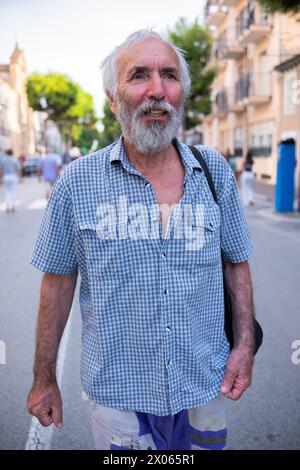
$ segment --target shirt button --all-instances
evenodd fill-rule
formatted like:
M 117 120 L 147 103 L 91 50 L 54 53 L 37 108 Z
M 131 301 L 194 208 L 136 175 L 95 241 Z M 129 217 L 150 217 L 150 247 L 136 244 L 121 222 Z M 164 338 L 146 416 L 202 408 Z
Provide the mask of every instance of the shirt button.
M 169 326 L 167 326 L 166 329 L 167 332 L 171 332 L 171 327 Z
M 169 289 L 164 289 L 164 291 L 163 291 L 165 295 L 167 295 L 169 291 L 167 290 Z
M 211 222 L 209 223 L 210 227 L 212 227 L 213 229 L 214 225 L 212 222 Z
M 150 182 L 146 182 L 145 184 L 145 188 L 149 188 L 150 186 Z
M 172 360 L 171 359 L 168 361 L 168 365 L 171 365 L 172 364 Z
M 166 254 L 164 253 L 162 253 L 161 256 L 163 259 L 166 259 Z

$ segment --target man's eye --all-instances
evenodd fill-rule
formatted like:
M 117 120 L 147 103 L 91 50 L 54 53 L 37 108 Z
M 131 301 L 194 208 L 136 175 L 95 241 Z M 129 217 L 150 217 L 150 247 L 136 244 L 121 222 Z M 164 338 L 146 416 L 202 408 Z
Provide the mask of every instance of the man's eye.
M 174 73 L 167 73 L 163 76 L 165 76 L 165 78 L 170 79 L 176 79 L 176 77 Z
M 138 72 L 134 74 L 132 78 L 135 79 L 140 80 L 145 78 L 145 74 L 141 72 Z

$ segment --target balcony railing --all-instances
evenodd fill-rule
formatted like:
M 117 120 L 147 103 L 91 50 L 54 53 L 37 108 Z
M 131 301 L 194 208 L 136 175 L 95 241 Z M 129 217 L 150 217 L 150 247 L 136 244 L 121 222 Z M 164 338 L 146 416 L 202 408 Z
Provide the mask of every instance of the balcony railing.
M 272 147 L 268 146 L 264 146 L 260 147 L 251 147 L 250 150 L 253 156 L 259 157 L 263 157 L 270 156 L 272 153 Z
M 218 113 L 222 114 L 226 114 L 229 110 L 228 105 L 228 99 L 227 92 L 224 88 L 217 93 L 215 101 Z
M 240 101 L 249 96 L 250 84 L 250 78 L 249 74 L 244 73 L 246 74 L 241 74 L 238 80 L 236 81 L 235 86 L 235 101 Z
M 226 28 L 226 30 L 219 36 L 214 45 L 212 52 L 212 60 L 216 61 L 217 60 L 237 59 L 241 57 L 245 52 L 245 47 L 239 44 L 238 40 L 236 38 L 235 28 Z
M 242 11 L 236 20 L 236 29 L 237 37 L 241 44 L 244 45 L 251 43 L 256 43 L 265 37 L 271 32 L 272 26 L 272 18 L 269 14 L 265 12 L 257 5 L 253 4 L 253 2 L 250 2 L 247 8 Z
M 207 0 L 206 5 L 205 3 L 204 14 L 206 19 L 210 14 L 214 13 L 214 12 L 219 10 L 219 1 L 217 0 Z
M 240 146 L 241 144 L 240 145 L 235 147 L 234 150 L 234 156 L 237 157 L 242 157 L 243 153 L 243 146 Z
M 235 6 L 240 0 L 220 0 L 220 5 L 224 6 L 231 7 Z
M 209 1 L 206 3 L 205 10 L 205 19 L 208 25 L 213 26 L 219 26 L 226 17 L 227 13 L 227 7 L 223 6 L 223 8 L 220 4 L 220 1 Z
M 246 103 L 254 106 L 258 106 L 266 103 L 270 101 L 272 92 L 271 87 L 271 74 L 269 73 L 252 74 L 248 73 L 242 73 L 235 85 L 235 97 L 236 101 L 241 101 L 247 99 Z

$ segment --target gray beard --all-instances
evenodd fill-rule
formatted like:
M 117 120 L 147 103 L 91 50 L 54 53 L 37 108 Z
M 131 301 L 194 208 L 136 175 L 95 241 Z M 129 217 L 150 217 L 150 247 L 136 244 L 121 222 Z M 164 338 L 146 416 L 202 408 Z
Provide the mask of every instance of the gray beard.
M 183 100 L 177 109 L 167 103 L 160 103 L 154 100 L 143 104 L 132 112 L 121 97 L 119 98 L 119 106 L 116 115 L 121 127 L 124 138 L 130 142 L 139 153 L 144 154 L 152 154 L 160 152 L 168 146 L 176 136 L 182 123 L 184 109 Z M 146 109 L 162 109 L 168 111 L 170 119 L 167 123 L 154 120 L 149 122 L 145 125 L 141 120 L 142 115 Z

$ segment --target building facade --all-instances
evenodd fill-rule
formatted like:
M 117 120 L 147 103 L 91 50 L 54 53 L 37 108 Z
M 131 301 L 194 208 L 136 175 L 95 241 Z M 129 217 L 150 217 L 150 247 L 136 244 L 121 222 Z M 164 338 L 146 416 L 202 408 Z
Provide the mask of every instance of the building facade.
M 300 16 L 266 13 L 258 2 L 246 0 L 209 0 L 206 5 L 205 14 L 206 22 L 212 30 L 214 41 L 210 66 L 217 68 L 217 76 L 213 83 L 212 100 L 212 113 L 204 118 L 204 143 L 218 149 L 223 153 L 229 151 L 237 157 L 244 157 L 249 148 L 253 152 L 255 162 L 254 170 L 258 178 L 272 183 L 276 182 L 277 153 L 277 144 L 283 139 L 294 138 L 296 145 L 296 157 L 298 161 L 296 182 L 299 182 L 300 150 Z M 239 169 L 242 165 L 242 158 L 237 158 Z
M 35 140 L 32 116 L 32 111 L 28 104 L 26 90 L 27 68 L 23 51 L 16 46 L 10 58 L 9 64 L 0 64 L 0 153 L 11 148 L 17 158 L 21 155 L 33 154 L 35 150 Z

